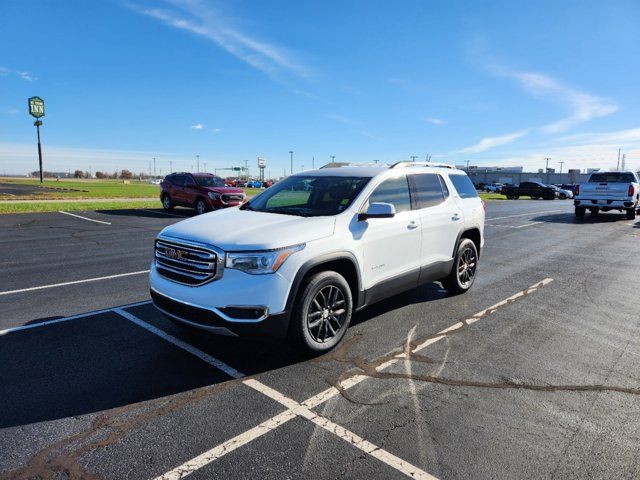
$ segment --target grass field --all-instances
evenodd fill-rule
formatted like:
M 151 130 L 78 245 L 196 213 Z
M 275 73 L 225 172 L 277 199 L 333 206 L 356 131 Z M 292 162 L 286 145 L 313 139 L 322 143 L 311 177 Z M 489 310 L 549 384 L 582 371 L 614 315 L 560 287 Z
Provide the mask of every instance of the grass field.
M 89 200 L 78 202 L 67 202 L 63 201 L 57 202 L 36 203 L 16 202 L 8 202 L 0 204 L 0 214 L 41 212 L 84 210 L 104 210 L 127 209 L 152 208 L 157 208 L 161 207 L 160 201 L 149 201 L 145 200 L 139 201 L 118 201 L 98 202 Z

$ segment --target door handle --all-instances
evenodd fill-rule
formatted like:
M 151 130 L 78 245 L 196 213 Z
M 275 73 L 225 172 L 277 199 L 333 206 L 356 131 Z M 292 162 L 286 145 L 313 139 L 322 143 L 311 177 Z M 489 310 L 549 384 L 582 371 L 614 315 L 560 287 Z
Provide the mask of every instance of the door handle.
M 407 226 L 407 228 L 411 230 L 417 228 L 418 228 L 418 226 L 415 221 L 411 221 Z
M 451 220 L 456 221 L 460 220 L 460 217 L 458 213 L 454 213 L 451 218 Z

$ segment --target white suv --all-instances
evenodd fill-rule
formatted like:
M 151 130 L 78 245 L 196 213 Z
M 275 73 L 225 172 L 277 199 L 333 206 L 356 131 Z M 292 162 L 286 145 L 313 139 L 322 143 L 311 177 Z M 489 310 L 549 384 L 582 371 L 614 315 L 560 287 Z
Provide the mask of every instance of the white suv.
M 286 338 L 306 352 L 321 353 L 334 347 L 344 336 L 353 312 L 380 300 L 429 282 L 438 281 L 453 294 L 465 293 L 474 283 L 483 237 L 485 207 L 465 172 L 446 165 L 401 162 L 391 166 L 326 168 L 293 175 L 277 183 L 240 207 L 224 209 L 179 222 L 164 229 L 157 238 L 150 276 L 151 296 L 156 307 L 177 323 L 225 335 L 264 335 Z

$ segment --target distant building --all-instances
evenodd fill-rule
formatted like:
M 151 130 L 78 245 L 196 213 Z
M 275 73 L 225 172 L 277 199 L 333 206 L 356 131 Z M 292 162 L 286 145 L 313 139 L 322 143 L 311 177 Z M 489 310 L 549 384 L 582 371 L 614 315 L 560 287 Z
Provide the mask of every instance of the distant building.
M 466 165 L 456 167 L 471 173 L 519 173 L 523 172 L 523 166 L 506 167 L 484 166 L 475 166 L 471 165 L 467 167 Z

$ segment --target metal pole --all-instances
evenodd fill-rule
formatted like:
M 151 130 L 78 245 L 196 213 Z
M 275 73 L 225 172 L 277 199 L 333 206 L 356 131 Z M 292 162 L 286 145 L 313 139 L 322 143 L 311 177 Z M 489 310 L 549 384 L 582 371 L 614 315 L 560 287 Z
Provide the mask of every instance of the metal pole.
M 616 170 L 619 170 L 620 168 L 620 158 L 621 150 L 619 147 L 618 153 L 618 157 Z
M 414 163 L 415 163 L 417 156 L 413 155 L 414 156 L 410 156 L 410 157 Z
M 546 182 L 548 185 L 549 181 L 549 175 L 548 168 L 549 160 L 552 158 L 548 157 L 545 157 L 546 163 L 545 174 L 546 172 Z
M 293 174 L 293 151 L 289 151 L 290 155 L 290 174 Z
M 197 155 L 196 154 L 197 162 L 197 172 L 199 172 L 200 171 L 199 166 L 199 157 L 201 156 Z
M 156 159 L 157 158 L 153 157 L 153 174 L 155 179 L 157 175 L 156 174 Z
M 331 162 L 334 163 L 335 159 L 335 155 L 331 155 L 330 158 L 331 158 Z
M 559 171 L 560 175 L 562 172 L 563 164 L 566 162 L 562 161 L 559 161 L 560 167 L 560 173 Z
M 315 158 L 313 155 L 312 160 L 312 169 L 315 169 Z
M 169 161 L 170 165 L 170 173 L 174 172 L 173 171 L 172 165 L 172 161 L 171 160 Z
M 43 183 L 43 167 L 42 154 L 41 143 L 40 128 L 39 128 L 42 123 L 40 120 L 36 120 L 34 124 L 37 128 L 38 151 L 39 161 L 39 163 L 40 183 Z

